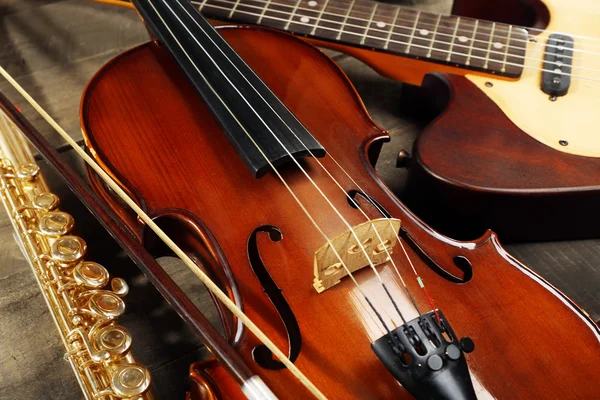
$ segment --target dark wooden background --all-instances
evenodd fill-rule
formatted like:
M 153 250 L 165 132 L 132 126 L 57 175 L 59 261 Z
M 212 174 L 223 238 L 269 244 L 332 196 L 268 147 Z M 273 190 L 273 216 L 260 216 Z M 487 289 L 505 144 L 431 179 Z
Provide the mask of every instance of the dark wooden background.
M 80 0 L 0 0 L 0 62 L 45 108 L 74 137 L 81 139 L 78 111 L 81 94 L 87 82 L 103 63 L 123 51 L 148 39 L 145 30 L 133 12 Z M 0 399 L 78 399 L 82 397 L 69 367 L 63 359 L 64 350 L 29 267 L 14 241 L 10 224 L 4 213 L 0 212 Z M 151 369 L 154 381 L 153 390 L 158 399 L 184 399 L 188 364 L 206 355 L 206 351 L 146 280 L 54 174 L 41 162 L 53 191 L 63 199 L 62 209 L 74 215 L 80 235 L 88 242 L 89 256 L 107 267 L 114 275 L 123 277 L 130 283 L 131 292 L 126 299 L 127 312 L 120 322 L 132 331 L 134 338 L 133 350 L 136 357 Z M 385 146 L 377 167 L 388 184 L 401 196 L 406 172 L 395 168 L 396 153 L 403 148 L 410 149 L 412 141 L 424 125 L 406 112 L 408 99 L 402 97 L 402 84 L 380 77 L 367 66 L 348 56 L 329 52 L 342 67 L 356 86 L 375 121 L 390 131 L 393 140 Z M 541 274 L 583 306 L 596 319 L 600 318 L 600 239 L 568 242 L 512 244 L 506 246 L 510 252 Z M 80 161 L 65 147 L 63 142 L 4 81 L 0 81 L 0 88 L 48 138 L 58 149 L 64 149 L 63 156 L 83 173 Z M 172 260 L 164 260 L 165 266 L 199 306 L 210 311 L 210 301 L 199 282 Z M 405 0 L 417 7 L 434 11 L 449 12 L 452 0 Z M 551 331 L 531 334 L 551 335 Z

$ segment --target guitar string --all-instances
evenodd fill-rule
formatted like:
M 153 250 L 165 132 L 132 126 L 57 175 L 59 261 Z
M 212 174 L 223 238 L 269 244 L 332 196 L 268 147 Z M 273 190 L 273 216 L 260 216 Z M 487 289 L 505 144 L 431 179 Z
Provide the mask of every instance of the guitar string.
M 553 31 L 545 29 L 518 25 L 511 25 L 515 28 L 520 28 L 529 31 L 535 31 L 539 33 L 561 34 L 565 34 L 565 32 Z M 459 17 L 468 22 L 483 22 L 491 24 L 500 24 L 503 26 L 509 26 L 509 24 L 483 19 L 479 19 L 467 17 L 462 17 L 454 15 L 445 15 L 448 17 Z M 600 38 L 575 34 L 568 34 L 569 36 L 576 37 L 593 41 L 600 41 Z M 364 4 L 356 4 L 354 5 L 367 10 L 367 12 L 360 11 L 361 14 L 366 15 L 370 15 L 371 7 Z M 405 11 L 409 11 L 413 12 L 419 10 L 410 8 L 390 5 L 389 6 Z M 426 13 L 432 17 L 443 16 L 443 14 L 431 12 L 423 11 L 421 12 Z M 335 8 L 346 11 L 346 8 L 332 6 Z M 274 2 L 272 4 L 283 6 L 283 4 Z M 483 27 L 489 31 L 491 28 Z M 594 45 L 594 47 L 600 47 L 600 45 Z M 472 23 L 470 27 L 475 26 Z
M 187 32 L 189 36 L 208 57 L 214 66 L 229 83 L 247 105 L 258 118 L 304 175 L 311 183 L 340 219 L 352 234 L 374 273 L 392 304 L 404 323 L 406 321 L 396 302 L 383 281 L 372 260 L 354 229 L 343 216 L 312 178 L 294 157 L 255 109 L 229 79 L 218 64 L 213 60 L 203 46 L 169 5 L 166 1 L 162 1 Z M 184 7 L 181 2 L 176 2 L 192 21 L 197 25 L 200 30 L 214 45 L 251 87 L 289 130 L 293 132 L 290 126 L 285 123 L 266 100 L 239 70 L 233 62 L 213 40 L 204 29 Z M 200 71 L 186 52 L 187 57 L 201 75 Z M 386 247 L 382 238 L 381 243 L 382 247 Z M 184 48 L 180 45 L 183 52 L 185 52 Z M 225 41 L 224 45 L 229 46 Z M 163 18 L 157 13 L 161 19 Z
M 361 18 L 348 15 L 348 20 L 355 20 L 370 23 L 366 26 L 353 24 L 347 22 L 343 25 L 361 29 L 365 31 L 378 32 L 393 36 L 402 36 L 409 37 L 412 35 L 395 32 L 395 28 L 405 29 L 411 31 L 415 30 L 414 25 L 415 21 L 407 20 L 399 17 L 395 18 L 393 24 L 385 23 L 394 29 L 386 30 L 369 27 L 369 25 L 375 24 L 380 21 Z M 253 2 L 265 4 L 265 7 L 247 4 L 242 4 L 244 7 L 262 10 L 272 5 L 289 8 L 294 8 L 294 6 L 277 3 L 267 0 L 253 0 Z M 520 39 L 511 35 L 511 37 L 499 37 L 500 40 L 510 39 L 508 45 L 503 45 L 512 49 L 521 50 L 525 50 L 525 46 L 523 48 L 509 44 L 514 42 L 525 43 L 531 43 L 529 39 Z M 442 36 L 453 37 L 456 39 L 461 36 L 472 36 L 475 25 L 466 25 L 473 29 L 458 28 L 457 30 L 465 33 L 468 35 L 456 35 L 437 31 L 436 35 Z M 205 1 L 192 1 L 192 3 L 201 9 L 208 8 L 216 8 L 228 11 L 231 9 L 213 4 L 209 4 Z M 340 14 L 324 11 L 321 14 L 318 10 L 304 7 L 299 7 L 294 10 L 300 10 L 323 15 L 328 15 L 336 17 L 345 17 L 345 14 Z M 311 19 L 311 17 L 290 12 L 270 8 L 269 12 L 277 13 L 287 15 L 294 15 L 300 18 L 304 16 Z M 490 32 L 490 28 L 478 25 L 476 34 Z M 575 48 L 571 50 L 577 52 L 588 53 L 594 55 L 600 55 L 600 53 L 582 49 Z M 491 40 L 485 40 L 474 37 L 468 41 L 490 44 Z M 235 13 L 255 16 L 259 16 L 259 14 L 243 11 L 238 8 Z M 341 25 L 342 21 L 329 20 L 321 18 L 318 22 L 326 22 Z M 423 22 L 419 21 L 418 26 L 436 27 L 434 23 Z M 509 27 L 527 29 L 518 26 L 496 23 L 496 27 Z M 213 0 L 223 3 L 234 4 L 237 2 L 230 0 Z M 544 47 L 560 49 L 560 45 L 545 44 Z M 396 21 L 410 22 L 412 26 L 396 24 Z M 301 25 L 314 26 L 313 24 L 303 23 L 295 21 L 290 22 Z M 260 14 L 263 18 L 279 20 L 278 18 Z M 346 9 L 329 5 L 328 8 L 336 8 L 343 11 L 347 11 Z M 505 52 L 501 51 L 491 50 L 491 51 L 504 56 Z M 536 48 L 533 52 L 538 53 L 546 50 Z M 470 47 L 463 44 L 455 43 L 455 46 Z M 438 41 L 434 43 L 451 44 L 450 42 Z M 514 54 L 509 55 L 521 58 L 522 56 Z M 325 29 L 325 27 L 319 26 L 315 27 L 319 29 Z M 417 39 L 427 40 L 427 38 L 420 37 Z M 544 60 L 529 58 L 536 61 L 542 61 Z M 571 56 L 563 56 L 568 59 Z M 352 32 L 342 32 L 348 34 Z M 364 36 L 362 33 L 357 35 Z M 374 37 L 382 40 L 383 38 Z
M 290 127 L 290 130 L 308 151 L 311 155 L 327 173 L 338 186 L 341 190 L 345 192 L 343 188 L 341 186 L 326 169 L 322 164 L 314 155 L 294 132 L 293 132 Z M 344 170 L 338 162 L 330 155 L 330 156 L 332 159 L 338 166 L 348 177 L 348 178 L 352 180 L 355 185 L 360 188 L 361 192 L 362 190 L 360 187 L 348 173 L 348 172 Z M 410 262 L 411 266 L 413 269 L 416 274 L 416 269 L 415 271 L 414 266 L 410 260 L 406 251 L 402 245 L 399 235 L 398 234 L 398 238 L 399 242 L 403 249 L 409 262 Z M 369 218 L 359 206 L 354 199 L 351 199 L 353 202 L 357 207 L 370 222 L 370 220 Z M 383 244 L 383 239 L 377 234 L 381 241 L 381 244 Z M 278 139 L 273 132 L 271 132 L 278 141 L 279 141 Z M 358 243 L 360 244 L 360 239 L 359 241 L 357 236 L 356 238 Z M 310 177 L 305 173 L 306 177 L 310 179 Z M 391 221 L 390 220 L 390 225 L 393 229 L 393 225 L 391 225 Z M 377 205 L 376 207 L 377 209 L 381 211 Z M 291 153 L 288 152 L 288 153 L 291 158 Z M 389 252 L 388 254 L 386 249 L 386 252 L 389 258 Z M 365 251 L 365 254 L 368 258 L 368 256 Z M 417 274 L 417 276 L 420 282 L 420 279 Z M 377 229 L 372 225 L 375 230 Z M 363 250 L 364 252 L 364 248 L 362 248 L 362 244 L 361 247 Z M 403 282 L 401 275 L 400 278 Z M 378 277 L 380 280 L 382 279 L 378 276 Z M 325 195 L 321 192 L 323 196 Z M 298 166 L 300 167 L 299 163 Z M 224 52 L 223 55 L 225 55 Z M 425 287 L 423 286 L 422 286 L 423 288 Z M 187 14 L 187 9 L 186 12 Z M 199 24 L 198 26 L 200 27 Z M 189 31 L 188 32 L 191 34 Z M 350 198 L 349 195 L 348 197 Z M 347 225 L 349 226 L 348 223 Z M 387 293 L 387 288 L 386 291 Z M 233 63 L 232 64 L 233 66 Z M 235 65 L 234 66 L 235 68 Z M 237 70 L 237 67 L 236 68 Z M 266 103 L 266 100 L 265 101 Z M 283 123 L 283 120 L 282 121 Z M 281 142 L 280 143 L 281 145 Z M 282 145 L 283 147 L 283 144 Z M 286 150 L 287 152 L 287 149 Z M 333 208 L 333 205 L 332 206 Z M 341 215 L 340 216 L 341 218 Z M 396 270 L 397 272 L 397 269 Z M 399 272 L 398 273 L 399 275 Z M 385 289 L 385 286 L 384 287 Z
M 581 79 L 593 82 L 600 82 L 600 79 L 588 76 L 562 72 L 553 70 L 505 61 L 496 60 L 474 55 L 470 55 L 463 53 L 441 49 L 433 49 L 433 51 L 441 52 L 451 55 L 465 56 L 469 59 L 482 60 L 507 66 L 514 66 L 525 69 L 544 72 L 548 72 L 559 75 L 563 75 Z M 584 68 L 585 67 L 571 66 L 572 69 L 577 69 L 588 70 L 592 72 L 600 72 L 600 70 Z M 411 43 L 411 47 L 420 48 L 430 50 L 431 46 L 424 46 Z M 366 37 L 372 39 L 383 41 L 387 41 L 386 39 L 374 36 L 366 35 Z M 320 27 L 318 28 L 321 29 L 339 32 L 339 30 L 334 28 Z M 346 34 L 363 37 L 365 35 L 351 32 L 343 32 Z M 404 45 L 408 45 L 408 43 L 394 40 L 388 40 L 392 43 L 396 43 Z M 297 22 L 293 22 L 296 24 L 306 26 L 313 26 L 312 24 Z M 287 21 L 283 19 L 273 17 L 263 16 L 265 18 L 275 19 L 281 21 Z M 254 16 L 258 16 L 258 14 L 240 11 L 235 12 L 249 14 Z M 448 62 L 449 65 L 453 65 L 457 62 Z M 517 55 L 509 55 L 512 57 L 519 58 Z M 211 6 L 219 8 L 226 9 L 225 7 Z M 535 60 L 541 62 L 544 60 Z
M 207 36 L 219 50 L 224 57 L 228 59 L 233 67 L 246 81 L 256 93 L 273 112 L 278 118 L 295 137 L 333 181 L 342 191 L 347 198 L 353 202 L 371 225 L 377 236 L 383 249 L 398 275 L 403 286 L 411 301 L 419 313 L 419 309 L 409 289 L 399 271 L 385 244 L 383 239 L 373 222 L 359 206 L 357 202 L 353 199 L 348 194 L 339 183 L 315 156 L 312 152 L 301 139 L 271 106 L 265 98 L 261 94 L 247 79 L 237 67 L 208 35 Z M 352 231 L 357 242 L 379 280 L 381 284 L 404 323 L 407 323 L 385 284 L 382 280 L 373 263 L 361 242 L 351 226 L 343 217 L 326 197 L 323 192 L 319 189 L 319 191 L 342 220 L 344 220 L 348 228 Z M 266 123 L 265 126 L 271 133 L 288 154 L 296 163 L 298 167 L 302 169 L 300 165 L 292 156 L 292 155 Z M 182 9 L 196 24 L 204 33 L 203 29 L 187 10 L 179 3 Z M 196 42 L 201 47 L 201 45 L 191 32 L 184 26 L 188 33 Z M 314 186 L 318 188 L 316 184 L 308 174 L 303 170 L 304 175 L 312 182 Z M 211 60 L 216 67 L 221 70 L 213 60 Z M 394 232 L 393 224 L 389 221 L 391 227 Z M 291 115 L 300 123 L 295 116 Z M 182 21 L 179 22 L 184 25 Z M 250 104 L 246 103 L 251 107 Z
M 1 66 L 0 72 L 28 101 L 44 118 L 48 123 L 54 127 L 73 148 L 112 188 L 125 201 L 132 207 L 144 222 L 160 236 L 181 258 L 192 266 L 194 265 L 191 259 L 172 242 L 168 237 L 135 203 L 102 169 L 99 165 L 94 162 L 70 137 L 27 93 L 6 72 Z M 235 313 L 236 306 L 206 275 L 204 279 L 200 278 L 222 302 L 227 305 L 231 304 L 230 310 Z M 271 342 L 273 353 L 279 358 L 283 360 L 288 360 Z M 244 322 L 258 337 L 259 328 L 252 324 L 250 320 Z M 315 390 L 314 394 L 321 399 L 326 397 L 315 387 L 308 390 Z M 299 378 L 304 385 L 306 380 L 310 383 L 306 377 L 305 378 L 298 369 L 298 372 L 304 380 Z M 291 362 L 287 367 L 292 371 L 294 371 L 295 366 Z M 239 318 L 246 315 L 239 310 Z M 203 274 L 199 270 L 196 275 Z
M 320 26 L 306 22 L 298 21 L 290 21 L 294 24 L 305 26 L 312 26 L 318 29 L 328 30 L 361 37 L 378 40 L 384 42 L 398 43 L 406 45 L 409 43 L 366 34 L 369 32 L 376 32 L 388 35 L 391 37 L 398 36 L 410 38 L 413 36 L 406 33 L 399 33 L 392 30 L 386 30 L 352 24 L 347 22 L 337 21 L 320 18 L 319 23 L 324 22 L 356 28 L 362 29 L 364 33 L 353 32 L 329 27 Z M 498 41 L 505 40 L 510 44 L 500 43 L 505 48 L 527 51 L 526 54 L 545 52 L 546 47 L 560 48 L 562 46 L 545 44 L 543 48 L 537 47 L 529 49 L 511 45 L 510 43 L 518 41 L 528 43 L 528 40 L 518 40 L 512 37 L 500 37 Z M 430 39 L 426 37 L 416 37 L 413 39 L 423 40 L 427 40 L 431 43 L 448 45 L 448 46 L 465 48 L 467 50 L 473 46 L 462 43 L 454 42 L 461 36 L 454 34 L 450 34 L 442 32 L 431 32 L 438 36 L 453 37 L 455 41 L 449 42 L 438 40 Z M 488 50 L 474 48 L 472 49 L 492 54 L 496 54 L 503 57 L 508 56 L 519 59 L 528 60 L 539 62 L 545 62 L 545 60 L 493 49 Z M 229 10 L 229 8 L 216 5 L 197 2 L 192 3 L 199 5 L 203 8 L 210 7 L 225 10 Z M 470 42 L 477 42 L 489 45 L 493 41 L 474 38 L 466 38 Z M 267 15 L 262 15 L 262 19 L 270 19 L 285 22 L 289 20 Z M 432 51 L 443 51 L 442 49 L 432 48 L 432 46 L 417 46 L 411 43 L 410 47 L 417 47 L 431 50 Z M 260 15 L 238 9 L 237 8 L 236 13 L 254 16 Z M 595 72 L 599 72 L 600 70 L 577 66 L 571 66 L 574 68 Z M 589 53 L 595 55 L 600 55 L 600 53 L 587 51 L 574 48 L 572 51 Z M 287 16 L 293 14 L 289 12 L 278 10 L 269 10 Z M 262 10 L 263 7 L 244 4 L 244 7 Z M 237 3 L 231 0 L 214 0 L 222 3 L 231 4 Z M 410 30 L 416 30 L 412 27 L 397 25 L 392 26 Z M 252 0 L 259 3 L 274 4 L 266 0 Z M 434 27 L 436 26 L 433 24 L 419 22 L 419 25 L 424 25 Z M 492 62 L 503 63 L 499 60 L 489 59 L 489 56 L 482 59 L 488 59 Z M 566 59 L 573 59 L 574 56 L 563 55 L 562 57 Z M 449 53 L 467 56 L 465 53 L 453 52 Z M 299 8 L 307 11 L 316 12 L 316 11 L 303 8 Z M 362 19 L 349 16 L 349 19 L 353 19 L 362 20 Z M 337 16 L 341 15 L 330 13 L 322 13 Z M 467 31 L 471 37 L 474 31 Z M 296 16 L 300 18 L 304 16 L 300 15 Z M 281 5 L 286 7 L 290 6 Z
M 330 13 L 330 14 L 342 17 L 348 14 L 348 18 L 359 19 L 364 21 L 369 19 L 363 19 L 351 16 L 350 13 L 354 12 L 356 7 L 361 7 L 367 11 L 361 11 L 357 10 L 359 14 L 366 16 L 370 16 L 372 12 L 372 6 L 368 6 L 365 4 L 358 4 L 354 3 L 351 10 L 346 7 L 342 7 L 329 4 L 327 8 L 337 9 L 343 11 L 343 15 Z M 466 25 L 470 28 L 472 28 L 476 25 L 473 22 L 481 23 L 482 22 L 499 25 L 504 27 L 512 26 L 508 24 L 482 19 L 478 19 L 466 17 L 459 17 L 464 21 L 471 24 Z M 401 10 L 402 11 L 417 12 L 422 15 L 427 15 L 436 18 L 444 15 L 437 13 L 429 12 L 392 5 L 393 9 Z M 546 32 L 551 34 L 555 33 L 560 34 L 565 34 L 564 32 L 552 31 L 544 29 L 514 25 L 512 25 L 513 28 L 517 28 L 524 29 L 528 31 L 536 31 L 540 33 Z M 587 39 L 591 41 L 600 41 L 600 38 L 574 34 L 568 34 L 569 36 Z M 271 4 L 283 7 L 296 7 L 289 4 L 283 4 L 272 1 Z M 302 7 L 297 8 L 320 13 L 321 9 L 317 9 Z M 482 25 L 481 28 L 488 32 L 493 29 Z M 446 17 L 458 17 L 460 16 L 446 15 Z M 415 21 L 405 20 L 404 21 L 413 23 Z M 599 45 L 592 45 L 595 47 L 600 47 Z M 252 1 L 260 2 L 260 0 L 254 0 Z M 266 10 L 270 12 L 275 10 Z M 297 3 L 298 5 L 301 1 Z

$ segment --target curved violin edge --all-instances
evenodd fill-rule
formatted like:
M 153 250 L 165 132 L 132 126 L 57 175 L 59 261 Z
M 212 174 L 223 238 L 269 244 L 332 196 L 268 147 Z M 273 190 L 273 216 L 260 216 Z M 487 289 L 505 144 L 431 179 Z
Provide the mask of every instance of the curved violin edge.
M 110 163 L 107 159 L 100 156 L 96 150 L 98 147 L 93 138 L 89 133 L 89 129 L 87 125 L 85 116 L 89 105 L 87 94 L 91 92 L 105 69 L 110 65 L 117 60 L 117 56 L 104 64 L 93 76 L 84 88 L 80 104 L 79 113 L 81 125 L 81 131 L 85 147 L 88 153 L 102 168 L 136 203 L 145 213 L 148 209 L 142 196 Z M 105 196 L 114 197 L 108 193 L 109 189 L 105 187 L 105 185 L 100 177 L 96 175 L 90 167 L 86 165 L 88 176 L 95 188 L 101 189 Z M 144 43 L 129 50 L 123 54 L 131 52 L 144 45 Z M 133 231 L 137 233 L 137 229 Z
M 459 241 L 443 235 L 432 228 L 417 216 L 402 202 L 396 197 L 382 180 L 369 160 L 369 151 L 368 147 L 374 142 L 378 140 L 384 140 L 386 136 L 379 136 L 367 139 L 363 144 L 360 156 L 363 165 L 372 178 L 382 189 L 388 193 L 391 200 L 413 218 L 415 223 L 419 225 L 422 230 L 427 232 L 431 235 L 449 244 L 459 248 L 470 250 L 490 248 L 500 257 L 545 288 L 561 301 L 581 318 L 584 322 L 595 335 L 600 343 L 600 328 L 587 312 L 565 294 L 536 272 L 518 260 L 507 251 L 501 244 L 497 234 L 488 228 L 481 236 L 473 240 L 463 241 Z M 445 263 L 437 263 L 442 265 Z
M 217 362 L 210 361 L 206 362 L 197 362 L 189 366 L 190 389 L 187 393 L 186 400 L 219 400 L 224 399 L 218 387 L 208 373 L 204 372 L 206 368 L 215 368 Z M 240 398 L 244 397 L 240 389 Z
M 207 274 L 228 296 L 232 300 L 243 310 L 244 306 L 238 286 L 230 267 L 221 249 L 213 235 L 201 220 L 185 210 L 171 208 L 152 212 L 150 216 L 193 260 L 195 264 Z M 235 349 L 244 332 L 244 327 L 238 319 L 233 315 L 215 298 L 213 294 L 209 293 L 215 305 L 225 332 L 226 339 Z M 146 239 L 154 234 L 151 230 L 145 229 Z
M 529 397 L 533 394 L 571 393 L 565 374 L 575 382 L 588 382 L 596 371 L 590 370 L 575 372 L 596 355 L 598 335 L 589 331 L 579 317 L 565 307 L 565 301 L 513 268 L 505 268 L 509 259 L 493 247 L 491 234 L 480 244 L 443 240 L 431 229 L 417 226 L 415 219 L 382 185 L 379 178 L 365 173 L 362 164 L 371 164 L 366 146 L 359 152 L 361 144 L 386 136 L 380 131 L 373 136 L 356 109 L 349 117 L 348 107 L 332 107 L 336 105 L 354 107 L 350 96 L 342 97 L 339 104 L 337 91 L 345 85 L 334 72 L 327 75 L 333 82 L 319 82 L 313 69 L 295 70 L 293 65 L 279 69 L 280 74 L 269 74 L 273 67 L 271 53 L 262 40 L 249 43 L 247 39 L 264 39 L 264 33 L 248 32 L 232 39 L 272 83 L 276 93 L 287 95 L 289 104 L 331 150 L 346 155 L 343 165 L 359 180 L 364 192 L 376 199 L 392 214 L 403 219 L 408 230 L 429 255 L 446 263 L 458 255 L 468 255 L 479 272 L 469 283 L 456 285 L 437 278 L 417 256 L 414 260 L 431 290 L 439 294 L 436 298 L 459 334 L 466 334 L 478 343 L 479 349 L 469 360 L 480 382 L 495 396 L 510 398 L 525 372 L 530 379 L 540 364 L 550 372 L 542 379 L 532 380 L 524 392 Z M 297 250 L 318 248 L 320 241 L 309 234 L 314 232 L 312 227 L 296 223 L 298 212 L 292 205 L 294 200 L 281 191 L 280 183 L 270 176 L 253 181 L 212 124 L 190 89 L 178 85 L 173 88 L 173 74 L 161 76 L 163 65 L 155 63 L 150 67 L 161 89 L 168 89 L 173 107 L 162 106 L 166 91 L 153 90 L 142 77 L 130 75 L 154 61 L 151 47 L 104 86 L 105 102 L 96 103 L 96 137 L 113 160 L 133 183 L 143 182 L 149 205 L 153 210 L 171 206 L 188 209 L 189 199 L 194 200 L 194 215 L 200 215 L 222 244 L 238 279 L 244 283 L 241 288 L 249 313 L 253 300 L 260 311 L 271 310 L 261 286 L 247 275 L 245 245 L 249 231 L 270 222 L 290 235 L 280 243 L 271 246 L 266 238 L 262 244 L 271 248 L 263 254 L 269 266 L 280 260 L 284 266 L 309 265 L 312 259 L 310 252 Z M 327 377 L 328 365 L 307 363 L 318 355 L 316 342 L 328 349 L 336 349 L 340 324 L 356 329 L 364 326 L 360 319 L 346 318 L 347 305 L 332 298 L 348 295 L 343 286 L 326 293 L 332 299 L 327 308 L 321 308 L 324 296 L 315 294 L 308 285 L 304 288 L 309 296 L 289 296 L 290 305 L 297 313 L 300 323 L 319 321 L 335 330 L 335 334 L 318 329 L 306 337 L 306 353 L 296 361 L 328 387 L 328 396 L 340 398 L 366 398 L 369 394 L 387 399 L 408 398 L 379 362 L 355 375 L 348 373 L 352 367 L 361 368 L 362 360 L 372 360 L 376 357 L 367 346 L 348 346 L 338 354 L 349 356 L 334 365 L 340 371 L 347 371 L 348 381 L 340 381 L 339 374 Z M 573 337 L 572 329 L 578 329 L 577 338 L 587 349 L 579 360 L 568 359 L 569 372 L 554 367 L 562 352 L 551 339 L 540 344 L 539 336 L 531 334 L 531 326 L 542 332 L 553 332 L 562 341 Z M 299 282 L 312 282 L 312 271 L 306 268 L 280 268 L 272 270 L 278 286 L 286 290 Z M 261 378 L 280 395 L 306 393 L 280 372 L 262 371 Z M 145 119 L 125 115 L 124 104 L 136 105 L 139 112 L 147 112 L 149 105 L 156 107 Z M 251 350 L 257 344 L 250 335 L 245 335 L 239 351 L 251 363 Z M 128 98 L 115 93 L 115 82 L 130 85 L 135 89 Z M 312 83 L 328 84 L 307 93 L 302 79 L 294 80 L 298 76 L 314 78 Z M 277 319 L 272 315 L 264 326 L 270 334 L 281 335 Z M 334 200 L 338 206 L 358 217 L 342 192 Z M 159 184 L 156 179 L 166 171 L 181 179 Z M 498 325 L 489 317 L 496 310 L 506 323 Z M 502 356 L 489 365 L 498 344 L 502 345 Z M 216 383 L 219 369 L 205 371 Z M 346 343 L 365 343 L 349 334 Z M 311 112 L 315 105 L 323 106 L 324 114 Z M 341 223 L 333 218 L 327 221 L 338 230 Z M 526 357 L 532 345 L 538 351 L 534 357 Z M 515 295 L 506 297 L 506 285 L 510 285 Z M 141 151 L 133 160 L 131 152 L 137 145 Z M 153 163 L 164 153 L 166 164 Z M 176 188 L 186 195 L 168 196 Z M 122 131 L 131 132 L 128 140 L 123 140 Z M 195 160 L 194 168 L 181 160 Z M 582 383 L 581 393 L 591 392 Z M 507 375 L 497 380 L 499 370 Z M 336 177 L 343 177 L 343 172 L 335 170 Z M 204 135 L 199 135 L 198 128 L 205 128 Z M 416 288 L 418 284 L 414 279 L 409 285 Z M 307 192 L 306 201 L 315 200 Z M 293 57 L 288 57 L 288 64 L 295 63 Z M 285 260 L 287 253 L 295 259 Z M 405 262 L 400 269 L 409 270 Z M 174 157 L 166 157 L 171 149 Z M 511 341 L 512 334 L 520 340 Z M 248 206 L 248 213 L 240 212 Z
M 535 271 L 521 262 L 503 248 L 497 236 L 494 232 L 488 230 L 485 234 L 489 234 L 490 238 L 489 242 L 494 246 L 498 253 L 512 265 L 542 286 L 556 297 L 560 299 L 563 303 L 579 316 L 596 336 L 600 346 L 600 325 L 589 314 L 567 295 Z
M 196 263 L 204 272 L 209 274 L 215 282 L 220 283 L 221 287 L 236 304 L 243 308 L 243 303 L 233 274 L 218 244 L 208 228 L 197 218 L 185 210 L 175 209 L 156 210 L 148 215 L 164 229 L 168 232 L 173 232 L 172 236 L 178 244 Z M 129 208 L 120 202 L 111 195 L 95 173 L 88 169 L 88 175 L 93 188 L 112 210 L 124 220 L 126 229 L 138 240 L 156 257 L 171 255 L 161 244 L 157 244 L 152 231 L 148 230 L 145 225 L 141 224 Z M 241 338 L 244 330 L 235 316 L 229 314 L 211 294 L 221 321 L 225 330 L 225 335 L 235 348 Z M 128 186 L 122 186 L 126 191 Z M 121 181 L 116 181 L 121 185 L 123 185 Z
M 112 196 L 102 180 L 88 165 L 86 169 L 88 180 L 92 189 L 102 200 L 114 212 L 124 221 L 123 225 L 128 232 L 139 242 L 143 242 L 143 226 L 138 221 L 136 217 L 133 213 L 127 211 L 125 207 L 113 196 Z M 137 204 L 139 205 L 140 203 L 137 198 L 133 197 Z M 128 189 L 122 185 L 121 186 L 124 191 Z
M 210 263 L 211 267 L 204 270 L 218 276 L 218 281 L 228 283 L 222 287 L 231 299 L 243 309 L 243 304 L 233 275 L 220 247 L 207 227 L 197 218 L 186 211 L 173 208 L 149 212 L 144 198 L 127 179 L 120 174 L 102 154 L 93 138 L 88 132 L 85 115 L 87 111 L 88 97 L 106 69 L 120 58 L 142 47 L 156 44 L 149 42 L 135 47 L 108 61 L 92 78 L 85 87 L 80 105 L 80 118 L 82 122 L 82 133 L 86 147 L 93 158 L 138 205 L 154 220 L 162 220 L 166 219 L 180 223 L 185 231 L 192 234 L 192 238 L 181 235 L 177 235 L 185 251 L 197 262 L 201 257 L 205 264 Z M 90 167 L 86 167 L 90 183 L 95 192 L 99 194 L 109 207 L 123 219 L 126 229 L 150 251 L 156 257 L 169 254 L 160 254 L 161 249 L 152 248 L 152 233 L 135 215 L 127 206 L 111 193 L 102 180 Z M 219 302 L 214 301 L 228 338 L 235 347 L 243 335 L 244 328 L 234 315 L 229 315 Z M 208 262 L 209 258 L 200 256 L 204 249 L 208 250 L 213 259 L 217 260 L 218 266 Z

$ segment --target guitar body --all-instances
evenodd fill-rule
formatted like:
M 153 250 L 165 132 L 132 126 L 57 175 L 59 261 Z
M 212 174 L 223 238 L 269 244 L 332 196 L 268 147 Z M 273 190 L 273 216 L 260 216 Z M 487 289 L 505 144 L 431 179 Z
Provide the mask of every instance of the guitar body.
M 600 220 L 598 209 L 600 197 L 600 159 L 573 155 L 557 151 L 537 141 L 514 125 L 502 111 L 487 96 L 465 77 L 445 74 L 427 76 L 418 90 L 430 107 L 429 111 L 443 109 L 440 115 L 426 127 L 415 142 L 408 177 L 405 202 L 418 215 L 436 229 L 448 235 L 463 239 L 480 235 L 487 229 L 492 229 L 505 241 L 571 239 L 598 236 Z M 434 98 L 438 104 L 429 103 Z
M 513 121 L 519 119 L 514 110 L 503 109 L 497 104 L 514 102 L 516 109 L 523 89 L 544 95 L 543 106 L 554 106 L 538 87 L 525 87 L 526 82 L 504 82 L 479 76 L 441 74 L 426 76 L 420 89 L 411 89 L 411 95 L 419 99 L 423 109 L 437 117 L 426 128 L 415 142 L 409 173 L 405 201 L 418 215 L 435 228 L 454 237 L 465 238 L 476 237 L 488 229 L 495 230 L 504 241 L 572 239 L 599 236 L 600 215 L 597 209 L 600 199 L 600 158 L 577 155 L 554 149 L 519 128 Z M 453 14 L 529 26 L 545 27 L 549 17 L 548 9 L 539 1 L 524 2 L 519 0 L 485 3 L 469 0 L 456 0 Z M 577 135 L 586 127 L 591 135 L 597 126 L 589 120 L 581 122 L 576 107 L 558 110 L 553 116 L 551 109 L 525 115 L 530 126 L 547 122 L 558 124 L 564 110 L 564 119 Z M 512 96 L 495 102 L 490 94 L 501 84 L 513 89 Z M 557 100 L 556 104 L 571 100 L 582 91 L 578 91 Z M 526 71 L 524 75 L 533 73 L 539 78 L 539 71 Z M 480 83 L 490 82 L 493 86 L 489 89 Z

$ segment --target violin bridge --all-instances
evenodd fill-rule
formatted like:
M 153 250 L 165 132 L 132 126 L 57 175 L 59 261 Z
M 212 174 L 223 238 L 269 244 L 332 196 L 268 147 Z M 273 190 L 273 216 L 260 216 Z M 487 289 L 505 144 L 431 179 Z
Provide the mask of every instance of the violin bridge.
M 398 233 L 400 229 L 401 221 L 397 219 L 379 218 L 355 226 L 350 230 L 338 235 L 316 251 L 314 259 L 314 288 L 320 293 L 332 287 L 340 282 L 342 278 L 355 271 L 370 265 L 369 258 L 375 266 L 385 263 L 389 259 L 388 254 L 390 254 L 398 239 Z M 353 232 L 358 236 L 365 251 L 358 244 Z

